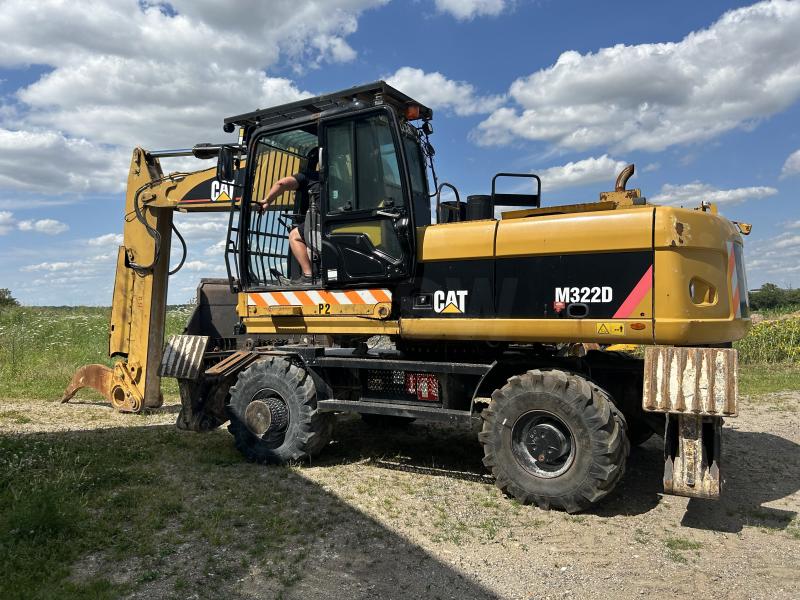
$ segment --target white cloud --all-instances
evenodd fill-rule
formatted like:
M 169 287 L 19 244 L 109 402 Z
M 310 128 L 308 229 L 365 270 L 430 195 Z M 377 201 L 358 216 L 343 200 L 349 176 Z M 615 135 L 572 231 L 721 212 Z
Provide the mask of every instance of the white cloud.
M 800 24 L 800 2 L 777 0 L 730 11 L 706 29 L 690 33 L 680 42 L 620 45 L 585 54 L 574 51 L 564 52 L 553 65 L 515 81 L 509 91 L 516 105 L 499 108 L 475 129 L 472 139 L 484 145 L 506 144 L 516 139 L 545 141 L 562 148 L 582 150 L 594 147 L 658 151 L 673 145 L 707 140 L 737 127 L 747 127 L 792 105 L 800 96 L 800 44 L 796 43 Z
M 82 138 L 70 138 L 57 131 L 35 130 L 11 130 L 0 128 L 0 186 L 59 194 L 66 192 L 82 193 L 87 192 L 122 192 L 124 187 L 130 150 L 122 150 L 103 147 Z
M 775 236 L 761 240 L 755 240 L 751 242 L 746 238 L 744 250 L 748 274 L 748 282 L 752 285 L 757 287 L 766 282 L 772 282 L 782 286 L 796 286 L 796 273 L 800 272 L 800 235 L 790 232 L 785 232 Z
M 188 242 L 216 240 L 220 239 L 220 234 L 225 235 L 227 232 L 229 217 L 228 213 L 221 213 L 183 214 L 177 213 L 174 218 L 175 226 Z
M 198 260 L 192 260 L 185 263 L 183 267 L 184 268 L 189 271 L 195 272 L 216 273 L 224 272 L 224 265 L 218 263 L 214 263 Z
M 123 234 L 119 233 L 109 233 L 87 240 L 87 244 L 90 246 L 101 247 L 109 246 L 110 247 L 117 247 L 123 243 Z
M 537 174 L 541 177 L 543 189 L 550 191 L 563 188 L 574 187 L 600 182 L 607 182 L 612 188 L 617 174 L 628 164 L 623 161 L 617 161 L 605 154 L 599 157 L 593 157 L 568 163 L 564 165 L 551 167 L 538 171 Z
M 165 5 L 126 0 L 60 2 L 56 0 L 6 0 L 0 13 L 0 67 L 25 67 L 36 63 L 50 68 L 40 79 L 17 91 L 15 106 L 0 108 L 0 184 L 58 193 L 66 191 L 82 193 L 118 191 L 125 178 L 131 149 L 138 144 L 150 149 L 188 147 L 198 142 L 226 140 L 221 128 L 223 117 L 294 100 L 310 94 L 297 88 L 291 80 L 267 73 L 281 60 L 305 67 L 352 60 L 356 55 L 345 39 L 355 31 L 362 11 L 384 4 L 387 0 L 276 0 L 268 2 L 248 2 L 242 11 L 212 0 L 174 0 Z
M 204 250 L 204 255 L 209 256 L 218 257 L 223 255 L 225 249 L 226 243 L 226 239 L 224 238 L 217 242 L 212 245 L 208 247 Z
M 739 204 L 748 200 L 766 198 L 778 194 L 778 189 L 762 186 L 737 188 L 724 190 L 716 188 L 712 185 L 696 181 L 688 184 L 679 185 L 667 184 L 663 185 L 659 194 L 651 198 L 651 201 L 657 204 L 669 204 L 674 205 L 699 204 L 702 200 L 720 204 Z
M 497 16 L 510 6 L 512 2 L 505 0 L 435 0 L 435 6 L 439 12 L 448 13 L 458 20 L 470 20 L 478 16 Z
M 800 248 L 800 235 L 792 235 L 790 236 L 780 236 L 780 239 L 774 242 L 774 247 L 779 249 L 792 248 Z
M 800 174 L 800 150 L 797 150 L 790 155 L 786 160 L 782 168 L 780 177 L 783 178 Z
M 465 82 L 451 80 L 438 72 L 427 73 L 420 69 L 411 67 L 402 67 L 386 78 L 386 82 L 413 98 L 434 109 L 452 110 L 456 115 L 463 116 L 490 112 L 498 107 L 505 99 L 501 96 L 478 96 L 473 85 Z
M 64 232 L 68 230 L 69 226 L 62 222 L 47 218 L 49 219 L 31 220 L 26 220 L 18 222 L 18 229 L 21 231 L 30 231 L 47 234 L 48 235 L 56 235 Z
M 0 235 L 4 235 L 10 232 L 13 228 L 15 221 L 13 217 L 13 213 L 9 211 L 0 211 Z

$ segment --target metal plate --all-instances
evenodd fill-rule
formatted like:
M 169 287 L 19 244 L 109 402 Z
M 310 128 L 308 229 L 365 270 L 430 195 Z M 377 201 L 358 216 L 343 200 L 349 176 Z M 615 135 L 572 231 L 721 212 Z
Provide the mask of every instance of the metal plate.
M 172 335 L 167 342 L 163 353 L 159 371 L 159 376 L 194 380 L 198 378 L 202 364 L 203 356 L 209 340 L 209 336 L 177 335 Z
M 738 352 L 729 348 L 689 348 L 666 346 L 646 347 L 643 396 L 643 407 L 645 411 L 681 414 L 716 416 L 736 416 L 738 392 Z

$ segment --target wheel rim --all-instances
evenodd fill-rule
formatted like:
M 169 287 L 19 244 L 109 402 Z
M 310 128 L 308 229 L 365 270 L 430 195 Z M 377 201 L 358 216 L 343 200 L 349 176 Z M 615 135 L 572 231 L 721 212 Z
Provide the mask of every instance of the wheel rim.
M 289 406 L 282 395 L 272 388 L 263 388 L 254 394 L 244 412 L 244 422 L 250 432 L 271 448 L 278 447 L 283 443 L 290 420 Z
M 568 470 L 574 461 L 576 445 L 574 436 L 568 426 L 560 419 L 551 413 L 544 411 L 531 411 L 522 415 L 512 426 L 512 451 L 520 466 L 535 476 L 543 478 L 552 478 L 560 476 Z

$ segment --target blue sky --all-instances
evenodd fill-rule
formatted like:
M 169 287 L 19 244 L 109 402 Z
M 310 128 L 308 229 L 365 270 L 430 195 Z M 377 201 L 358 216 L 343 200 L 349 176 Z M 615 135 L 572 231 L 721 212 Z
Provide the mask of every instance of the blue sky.
M 62 3 L 1 0 L 0 5 L 0 285 L 28 304 L 110 304 L 116 247 L 120 242 L 125 179 L 132 147 L 182 148 L 198 142 L 226 140 L 220 126 L 225 116 L 383 78 L 433 107 L 438 172 L 465 194 L 486 192 L 495 171 L 534 171 L 544 176 L 544 203 L 594 200 L 600 191 L 611 189 L 616 172 L 627 161 L 638 165 L 634 184 L 652 201 L 693 206 L 706 199 L 718 202 L 723 215 L 755 225 L 745 247 L 750 288 L 768 282 L 800 287 L 800 43 L 800 2 L 674 2 L 662 3 L 495 0 L 360 0 L 233 2 L 179 0 L 166 4 L 119 0 Z M 200 276 L 222 276 L 223 217 L 179 216 L 178 221 L 191 246 L 187 266 L 170 282 L 170 302 L 188 301 Z M 208 163 L 165 162 L 165 170 L 205 167 Z

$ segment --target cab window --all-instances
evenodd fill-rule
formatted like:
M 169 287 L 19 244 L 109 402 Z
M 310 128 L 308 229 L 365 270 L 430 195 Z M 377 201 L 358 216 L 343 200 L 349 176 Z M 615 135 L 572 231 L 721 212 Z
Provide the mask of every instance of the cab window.
M 350 121 L 332 125 L 327 128 L 326 161 L 328 200 L 328 213 L 336 213 L 351 211 L 370 211 L 404 204 L 399 165 L 388 119 L 385 115 L 373 115 Z

